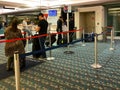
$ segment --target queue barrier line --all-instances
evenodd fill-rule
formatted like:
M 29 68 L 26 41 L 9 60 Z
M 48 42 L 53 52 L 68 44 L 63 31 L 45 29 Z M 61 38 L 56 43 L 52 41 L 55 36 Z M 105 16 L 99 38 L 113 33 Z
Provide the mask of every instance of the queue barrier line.
M 24 40 L 32 38 L 40 38 L 38 37 L 48 36 L 50 34 L 45 34 L 41 35 L 35 36 L 23 38 L 19 38 L 8 40 L 0 40 L 0 43 L 7 42 L 15 42 L 17 40 Z M 51 48 L 48 49 L 48 48 L 44 51 L 46 51 L 60 47 L 70 45 L 68 44 L 73 44 L 77 42 L 85 40 L 85 39 L 80 39 L 82 40 L 77 40 L 70 43 L 65 44 L 57 46 L 55 46 Z M 84 29 L 80 29 L 78 30 L 73 30 L 64 32 L 50 33 L 51 35 L 58 34 L 66 34 L 70 32 L 74 32 L 83 30 Z M 26 56 L 37 53 L 41 52 L 43 51 L 39 50 L 38 51 L 31 53 L 33 52 L 27 53 L 26 52 L 27 55 Z M 99 34 L 96 35 L 101 35 L 105 33 L 103 32 L 102 32 Z M 111 28 L 110 26 L 109 28 Z M 87 39 L 89 38 L 85 38 Z M 105 32 L 106 32 L 106 31 L 105 30 Z
M 33 52 L 29 52 L 24 54 L 21 54 L 21 56 L 25 57 L 26 56 L 33 55 L 31 54 L 36 54 L 41 52 L 50 50 L 55 49 L 61 47 L 68 46 L 66 45 L 74 44 L 81 41 L 86 40 L 84 39 L 80 39 L 76 40 L 72 42 L 69 43 L 56 46 L 53 46 L 49 48 L 47 48 L 44 50 L 38 50 Z M 98 34 L 95 34 L 98 36 L 104 34 L 102 33 Z M 51 33 L 54 34 L 56 33 Z M 86 39 L 88 39 L 87 37 Z M 25 56 L 23 56 L 23 55 L 24 55 Z
M 18 53 L 17 51 L 14 55 L 14 59 L 15 67 L 14 65 L 15 69 L 15 73 L 16 85 L 16 90 L 20 90 L 20 71 L 19 67 L 17 69 L 17 66 L 19 66 L 19 55 L 20 56 L 25 55 L 23 56 L 28 55 L 30 55 L 36 52 L 25 53 L 27 54 L 22 54 L 18 55 Z M 83 40 L 77 40 L 75 41 L 74 41 L 70 43 L 65 44 L 57 46 L 49 47 L 51 48 L 46 48 L 45 51 L 52 50 L 50 49 L 55 49 L 62 46 L 69 45 L 69 44 L 79 42 Z M 27 39 L 25 38 L 20 39 L 22 38 L 20 38 L 16 38 L 18 39 L 13 39 L 8 41 L 13 41 Z M 38 50 L 40 51 L 35 51 L 37 52 L 41 52 L 44 50 Z M 49 34 L 45 34 L 45 37 L 47 35 L 51 35 Z M 40 37 L 44 36 L 44 35 L 40 35 Z M 68 33 L 68 32 L 69 31 L 65 32 Z M 37 37 L 36 35 L 35 37 Z M 97 40 L 96 38 L 95 40 Z M 4 42 L 3 40 L 2 42 Z M 64 32 L 63 31 L 63 33 L 64 33 Z M 101 32 L 101 34 L 102 34 L 102 33 Z M 32 38 L 33 38 L 33 37 L 32 36 Z M 6 40 L 5 39 L 5 41 L 6 41 Z
M 32 39 L 37 38 L 38 38 L 46 36 L 49 36 L 49 34 L 42 34 L 44 35 L 33 36 L 29 36 L 25 38 L 18 38 L 6 40 L 0 40 L 0 43 L 9 42 L 14 42 L 18 40 L 23 40 L 30 39 L 34 38 Z M 63 32 L 51 33 L 51 35 L 58 34 L 66 34 L 70 32 L 82 31 L 80 30 L 82 29 L 78 30 L 74 30 Z
M 52 50 L 57 48 L 66 46 L 72 44 L 82 41 L 82 39 L 78 40 L 76 40 L 72 42 L 66 44 L 62 44 L 57 46 L 53 46 L 49 48 L 47 48 L 44 50 L 39 50 L 31 52 L 29 52 L 24 54 L 20 54 L 20 57 L 23 57 L 28 56 L 34 54 L 40 53 L 40 52 Z
M 107 26 L 104 28 L 112 29 L 114 27 L 112 26 Z
M 95 41 L 94 45 L 95 43 L 94 47 L 95 46 L 94 50 L 95 54 L 94 52 L 95 56 L 94 59 L 95 57 L 95 61 L 94 64 L 93 64 L 90 66 L 96 69 L 103 67 L 98 63 L 98 50 L 97 39 L 99 35 L 106 34 L 107 30 L 102 32 L 99 34 L 95 34 L 94 37 L 95 35 L 94 40 L 95 38 L 94 43 Z M 114 35 L 113 31 L 114 33 L 114 28 L 112 27 L 113 28 L 109 27 L 111 30 L 110 29 L 111 33 L 111 42 L 113 42 Z M 110 50 L 111 48 L 111 50 L 115 49 L 112 47 L 113 46 L 112 44 Z
M 71 32 L 75 32 L 83 30 L 81 29 L 77 30 L 72 30 L 64 32 L 51 33 L 47 34 L 40 35 L 36 36 L 32 36 L 30 38 L 29 36 L 25 38 L 18 38 L 7 40 L 0 40 L 0 43 L 9 42 L 14 42 L 18 40 L 24 40 L 33 38 L 37 38 L 41 37 L 46 36 L 57 34 L 66 34 Z M 27 55 L 24 55 L 27 56 L 33 54 L 34 54 L 44 51 L 42 50 L 43 51 L 39 50 L 32 53 L 31 51 L 31 53 L 27 53 Z M 68 45 L 71 43 L 63 45 L 62 45 L 55 47 L 49 48 L 51 49 L 46 49 L 45 51 L 51 50 L 52 48 L 56 48 Z M 22 34 L 27 34 L 23 32 L 22 32 Z M 24 56 L 23 56 L 23 57 L 24 57 Z
M 13 42 L 17 40 L 23 40 L 33 38 L 39 38 L 40 37 L 50 35 L 48 34 L 45 34 L 41 35 L 35 36 L 23 38 L 19 38 L 8 40 L 0 40 L 0 43 L 7 42 Z M 73 44 L 84 40 L 86 39 L 81 39 L 79 40 L 78 40 L 65 44 L 57 46 L 53 46 L 50 48 L 46 48 L 45 51 L 51 50 L 54 49 L 61 47 L 68 46 L 66 45 Z M 54 33 L 50 33 L 51 35 L 58 34 L 65 34 L 71 32 L 81 31 L 83 29 L 78 29 L 80 30 L 74 30 L 63 32 Z M 37 50 L 39 51 L 29 52 L 24 55 L 25 56 L 21 55 L 22 57 L 27 56 L 41 52 L 43 52 L 43 50 Z M 101 34 L 97 34 L 98 36 L 103 34 L 103 32 L 99 33 Z M 87 39 L 89 38 L 85 38 Z
M 98 62 L 98 47 L 97 43 L 98 45 L 97 40 L 98 36 L 102 34 L 95 34 L 94 37 L 95 41 L 94 39 L 94 57 L 95 61 L 94 64 L 90 65 L 92 66 L 90 67 L 97 68 L 95 69 L 100 68 L 102 67 Z
M 113 47 L 114 41 L 114 34 L 115 32 L 114 27 L 110 26 L 106 27 L 102 27 L 105 29 L 109 29 L 104 31 L 107 31 L 103 34 L 110 34 L 111 38 L 111 42 L 109 50 L 113 51 L 114 49 L 115 51 L 114 45 Z
M 16 90 L 20 90 L 20 66 L 19 55 L 18 51 L 15 51 L 14 56 L 14 66 L 15 74 L 15 78 Z
M 43 51 L 48 51 L 49 50 L 55 49 L 60 47 L 63 47 L 69 45 L 69 44 L 73 44 L 85 40 L 85 39 L 76 40 L 76 41 L 70 42 L 71 43 L 63 44 L 63 45 L 59 45 L 59 46 L 52 46 L 53 47 L 47 48 L 45 50 L 38 50 L 38 51 L 34 51 L 34 52 L 28 52 L 28 53 L 22 54 L 20 55 L 21 57 L 29 56 L 29 55 L 36 54 L 36 53 L 43 52 Z M 3 42 L 13 42 L 17 40 L 25 40 L 25 39 L 30 39 L 30 38 L 38 38 L 43 36 L 46 36 L 50 34 L 43 34 L 44 35 L 32 36 L 32 37 L 26 37 L 26 38 L 16 38 L 16 39 L 11 39 L 11 40 L 2 40 L 2 41 L 0 41 L 0 44 L 2 42 L 3 43 Z M 52 36 L 53 34 L 66 34 L 70 32 L 76 32 L 76 31 L 81 31 L 82 29 L 79 30 L 71 30 L 71 31 L 66 31 L 66 32 L 57 32 L 57 33 L 50 33 Z M 102 32 L 100 34 L 96 34 L 98 36 L 104 34 L 104 32 Z M 87 39 L 87 38 L 86 38 Z
M 17 65 L 19 66 L 18 64 L 19 64 L 19 55 L 17 55 L 17 57 L 14 57 L 14 58 L 17 58 L 15 62 L 15 59 L 14 59 L 16 66 L 15 66 L 15 76 L 16 76 L 16 90 L 20 90 L 20 70 L 18 69 L 19 72 L 18 73 L 16 68 L 17 68 Z M 91 65 L 92 67 L 94 67 L 94 68 L 100 68 L 100 67 L 103 67 L 97 63 L 98 61 L 96 60 L 97 59 L 97 37 L 98 35 L 102 35 L 103 34 L 103 32 L 99 34 L 96 34 L 94 35 L 95 36 L 95 54 L 96 54 L 96 56 L 95 56 L 96 59 L 95 59 L 95 64 Z M 52 47 L 48 48 L 45 49 L 45 51 L 51 50 L 54 49 L 71 44 L 77 43 L 77 42 L 84 41 L 81 38 L 80 40 L 77 40 L 66 44 L 60 45 L 59 46 L 52 46 Z M 26 53 L 26 54 L 20 54 L 20 56 L 24 56 L 25 57 L 25 55 L 31 55 L 31 54 L 34 54 L 38 52 L 38 53 L 44 51 L 44 50 L 39 50 L 40 51 L 30 52 L 30 53 Z M 16 56 L 15 54 L 14 56 Z M 18 54 L 16 53 L 16 54 Z M 16 62 L 17 61 L 17 62 Z
M 85 30 L 83 28 L 82 35 L 83 39 L 82 46 L 86 46 L 85 41 Z
M 15 63 L 16 90 L 20 90 L 20 70 L 17 70 L 17 68 L 16 67 L 19 66 L 19 55 L 18 55 L 18 52 L 17 52 L 14 54 L 14 63 Z M 55 49 L 62 46 L 69 45 L 70 43 L 68 43 L 63 45 L 56 46 L 45 49 L 45 51 L 51 50 L 51 49 Z M 16 40 L 24 40 L 24 39 L 28 39 L 31 38 L 31 37 L 27 37 L 27 38 L 22 38 L 22 39 L 21 38 L 13 39 L 13 40 L 7 40 L 8 42 L 16 41 Z M 37 38 L 37 37 L 41 37 L 44 36 L 44 35 L 41 35 L 41 36 L 36 36 L 34 37 L 32 36 L 32 38 Z M 73 42 L 71 42 L 71 43 L 76 43 L 76 42 L 82 41 L 82 40 L 73 41 Z M 32 53 L 35 53 L 35 52 L 26 53 L 26 55 L 31 55 Z M 64 33 L 69 33 L 69 32 L 56 33 L 56 34 L 64 34 Z M 36 51 L 36 52 L 42 52 L 43 50 Z M 23 55 L 25 56 L 25 54 L 20 54 L 20 56 Z M 48 34 L 45 35 L 46 37 Z M 71 30 L 70 32 L 72 32 Z M 3 40 L 2 42 L 4 42 Z M 50 34 L 49 34 L 50 35 Z M 5 41 L 6 41 L 6 40 Z M 19 68 L 18 69 L 19 69 Z

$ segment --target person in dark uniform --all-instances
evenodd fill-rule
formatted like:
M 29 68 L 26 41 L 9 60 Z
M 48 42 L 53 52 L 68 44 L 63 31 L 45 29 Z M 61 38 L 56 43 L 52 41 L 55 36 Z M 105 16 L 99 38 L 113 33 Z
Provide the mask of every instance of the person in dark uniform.
M 62 30 L 63 18 L 62 19 L 61 15 L 57 21 L 57 32 L 62 32 Z M 60 34 L 58 34 L 57 46 L 58 45 L 60 44 L 60 40 L 62 39 L 62 35 Z
M 73 17 L 70 17 L 69 24 L 69 31 L 74 30 L 74 21 Z M 69 39 L 71 43 L 73 41 L 73 37 L 72 37 L 74 33 L 75 32 L 70 32 L 69 35 Z
M 38 25 L 36 29 L 37 32 L 39 32 L 39 35 L 47 34 L 48 22 L 44 19 L 44 15 L 41 13 L 40 12 L 38 16 L 39 20 Z M 41 53 L 40 51 L 40 54 L 39 58 L 46 58 L 46 52 L 44 50 L 45 50 L 45 44 L 46 36 L 43 36 L 39 38 L 39 42 L 41 50 L 43 50 Z

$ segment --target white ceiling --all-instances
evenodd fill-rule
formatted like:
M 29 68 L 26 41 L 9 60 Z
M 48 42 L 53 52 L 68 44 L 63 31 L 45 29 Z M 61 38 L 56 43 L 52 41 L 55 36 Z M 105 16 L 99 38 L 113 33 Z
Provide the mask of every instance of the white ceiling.
M 69 5 L 73 6 L 77 5 L 81 6 L 79 5 L 85 5 L 96 4 L 110 2 L 115 1 L 113 2 L 118 1 L 120 1 L 120 0 L 0 0 L 0 5 L 1 9 L 0 14 L 3 13 L 13 11 L 15 11 L 27 9 L 33 9 L 37 8 L 46 9 L 51 8 L 60 7 L 64 5 Z M 5 7 L 3 10 L 3 6 Z
M 71 4 L 75 4 L 79 3 L 79 4 L 87 2 L 99 1 L 103 1 L 101 0 L 0 0 L 0 5 L 10 6 L 22 8 L 38 7 L 41 6 L 56 6 L 67 4 L 65 5 Z M 106 0 L 102 0 L 104 1 Z

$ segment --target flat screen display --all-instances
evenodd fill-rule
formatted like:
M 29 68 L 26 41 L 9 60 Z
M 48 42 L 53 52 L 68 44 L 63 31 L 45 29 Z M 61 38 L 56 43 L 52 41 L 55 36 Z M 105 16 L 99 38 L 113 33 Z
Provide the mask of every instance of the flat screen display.
M 49 16 L 57 16 L 57 10 L 49 10 L 48 13 Z

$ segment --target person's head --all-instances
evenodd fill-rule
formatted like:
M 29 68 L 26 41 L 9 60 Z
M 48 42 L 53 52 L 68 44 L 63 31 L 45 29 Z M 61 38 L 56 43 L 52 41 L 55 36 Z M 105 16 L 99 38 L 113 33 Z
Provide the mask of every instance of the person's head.
M 18 27 L 16 26 L 20 23 L 19 22 L 17 17 L 13 17 L 11 20 L 10 25 L 13 27 Z
M 72 17 L 70 17 L 70 20 L 74 20 L 74 18 Z
M 19 23 L 19 21 L 17 17 L 13 17 L 10 22 L 10 25 L 12 29 L 10 30 L 15 31 L 17 30 L 17 27 Z
M 59 19 L 62 19 L 62 16 L 59 16 Z
M 39 20 L 40 20 L 44 19 L 44 15 L 41 13 L 40 12 L 38 16 Z
M 23 19 L 26 21 L 30 20 L 26 17 Z
M 60 15 L 59 19 L 63 21 L 62 15 L 61 17 Z

